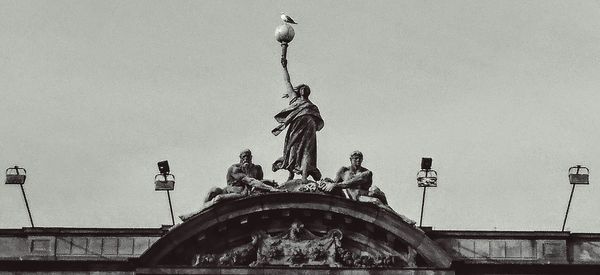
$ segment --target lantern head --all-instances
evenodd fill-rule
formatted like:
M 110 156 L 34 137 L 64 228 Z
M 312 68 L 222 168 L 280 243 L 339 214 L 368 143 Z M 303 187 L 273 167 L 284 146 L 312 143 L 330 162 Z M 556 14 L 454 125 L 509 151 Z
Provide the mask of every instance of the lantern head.
M 292 26 L 288 24 L 282 24 L 277 27 L 275 31 L 275 39 L 280 43 L 285 44 L 290 43 L 293 39 L 295 35 L 295 34 L 294 30 Z

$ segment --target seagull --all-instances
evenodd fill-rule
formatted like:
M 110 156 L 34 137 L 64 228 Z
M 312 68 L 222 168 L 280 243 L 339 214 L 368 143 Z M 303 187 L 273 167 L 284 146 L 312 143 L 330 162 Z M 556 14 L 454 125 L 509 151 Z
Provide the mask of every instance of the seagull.
M 292 24 L 297 24 L 294 20 L 283 12 L 281 12 L 281 16 L 280 16 L 283 22 L 289 23 Z

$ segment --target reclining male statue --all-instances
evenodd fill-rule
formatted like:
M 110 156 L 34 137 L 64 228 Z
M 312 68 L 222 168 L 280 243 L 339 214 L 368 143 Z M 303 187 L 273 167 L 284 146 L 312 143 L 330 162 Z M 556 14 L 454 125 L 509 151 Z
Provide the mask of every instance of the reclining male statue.
M 324 179 L 325 186 L 321 189 L 334 195 L 345 197 L 357 201 L 374 203 L 378 205 L 387 205 L 387 200 L 384 193 L 378 188 L 372 185 L 372 179 L 373 173 L 368 169 L 362 166 L 363 154 L 359 151 L 353 151 L 350 156 L 350 166 L 346 167 L 341 167 L 337 173 L 334 180 Z
M 204 200 L 204 204 L 203 209 L 221 201 L 238 199 L 250 195 L 253 191 L 272 192 L 285 192 L 285 190 L 277 189 L 275 181 L 264 180 L 262 166 L 252 163 L 252 152 L 248 149 L 244 149 L 239 156 L 241 161 L 230 166 L 227 172 L 226 178 L 227 182 L 227 186 L 223 188 L 215 187 L 211 188 Z M 198 213 L 203 210 L 201 210 L 189 214 L 180 216 L 183 221 Z
M 223 188 L 214 187 L 210 190 L 205 199 L 205 203 L 211 202 L 214 203 L 225 200 L 230 200 L 248 196 L 253 189 L 260 189 L 261 191 L 276 192 L 282 191 L 272 186 L 276 184 L 273 181 L 263 180 L 263 171 L 261 166 L 256 164 L 252 163 L 252 154 L 249 149 L 245 149 L 239 154 L 240 162 L 231 165 L 227 172 L 226 178 L 227 182 L 227 186 Z
M 381 207 L 389 210 L 395 212 L 392 208 L 388 206 L 385 194 L 377 187 L 372 185 L 373 172 L 362 166 L 363 154 L 359 151 L 353 151 L 350 156 L 350 166 L 340 168 L 334 180 L 327 178 L 321 181 L 320 188 L 321 189 L 334 195 L 346 197 L 346 198 L 362 202 L 368 202 L 373 203 Z M 398 213 L 395 213 L 399 216 L 407 223 L 415 226 L 416 222 Z

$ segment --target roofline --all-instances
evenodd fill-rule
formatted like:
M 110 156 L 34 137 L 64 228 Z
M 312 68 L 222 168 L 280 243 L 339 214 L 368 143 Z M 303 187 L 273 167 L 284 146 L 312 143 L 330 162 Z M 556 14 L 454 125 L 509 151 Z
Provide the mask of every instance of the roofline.
M 495 231 L 473 230 L 425 230 L 427 235 L 433 238 L 440 238 L 451 237 L 480 239 L 493 238 L 505 238 L 510 237 L 512 238 L 554 239 L 581 238 L 600 239 L 600 233 L 573 233 L 569 231 Z
M 582 239 L 600 239 L 600 233 L 573 233 L 569 231 L 506 231 L 468 230 L 436 230 L 426 227 L 421 227 L 426 234 L 433 238 L 471 238 L 475 239 L 496 238 L 504 238 L 508 237 L 515 238 L 523 238 L 527 239 L 531 238 L 540 239 L 565 239 L 569 238 Z M 0 229 L 0 236 L 44 235 L 132 235 L 161 236 L 167 233 L 172 225 L 162 225 L 161 227 L 155 228 L 136 228 L 132 227 L 128 228 L 106 228 L 84 227 L 37 227 L 33 228 L 29 227 L 6 229 Z
M 20 229 L 0 229 L 0 236 L 38 235 L 113 235 L 134 235 L 157 236 L 161 236 L 168 232 L 170 226 L 163 226 L 159 228 L 96 228 L 58 227 L 37 227 L 33 228 L 29 227 L 24 227 Z

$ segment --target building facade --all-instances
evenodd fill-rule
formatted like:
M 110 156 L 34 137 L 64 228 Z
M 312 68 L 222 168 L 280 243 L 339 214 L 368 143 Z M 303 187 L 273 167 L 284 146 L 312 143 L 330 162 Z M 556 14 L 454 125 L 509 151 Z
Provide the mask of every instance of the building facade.
M 417 227 L 413 222 L 390 209 L 322 194 L 280 193 L 255 196 L 221 203 L 207 209 L 179 224 L 155 229 L 31 228 L 0 230 L 0 274 L 353 274 L 600 274 L 600 234 L 575 234 L 567 232 L 483 231 L 448 231 Z

